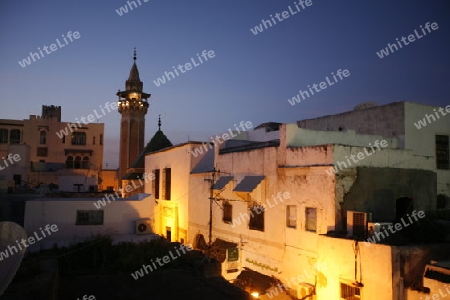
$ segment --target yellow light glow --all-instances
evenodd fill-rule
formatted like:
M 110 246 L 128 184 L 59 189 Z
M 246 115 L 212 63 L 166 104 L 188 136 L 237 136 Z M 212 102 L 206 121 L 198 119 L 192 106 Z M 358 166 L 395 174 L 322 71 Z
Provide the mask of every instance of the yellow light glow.
M 251 295 L 253 298 L 258 298 L 259 297 L 259 293 L 257 292 L 252 292 Z

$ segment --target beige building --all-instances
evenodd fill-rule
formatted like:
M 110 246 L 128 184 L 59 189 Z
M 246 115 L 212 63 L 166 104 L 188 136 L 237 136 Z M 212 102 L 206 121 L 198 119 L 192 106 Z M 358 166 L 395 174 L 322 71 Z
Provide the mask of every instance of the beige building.
M 30 115 L 29 119 L 19 120 L 0 119 L 0 157 L 5 157 L 17 155 L 18 161 L 0 170 L 0 180 L 12 190 L 25 186 L 35 187 L 42 183 L 58 185 L 60 190 L 69 191 L 82 191 L 97 190 L 98 176 L 102 166 L 103 156 L 103 145 L 104 123 L 73 123 L 61 121 L 61 106 L 42 106 L 42 116 Z

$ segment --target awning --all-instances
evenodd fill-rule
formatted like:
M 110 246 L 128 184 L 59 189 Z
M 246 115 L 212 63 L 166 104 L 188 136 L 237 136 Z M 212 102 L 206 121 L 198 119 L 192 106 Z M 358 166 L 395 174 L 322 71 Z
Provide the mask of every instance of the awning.
M 233 176 L 222 176 L 213 186 L 213 190 L 222 190 L 233 178 Z
M 241 273 L 239 274 L 234 282 L 234 284 L 244 290 L 250 289 L 250 292 L 255 291 L 262 295 L 272 288 L 276 288 L 276 285 L 282 283 L 274 277 L 271 277 L 245 267 L 244 267 Z M 284 291 L 280 290 L 279 292 L 281 293 Z
M 236 192 L 245 192 L 249 193 L 253 191 L 265 177 L 266 176 L 245 176 L 243 180 L 237 185 L 233 191 Z

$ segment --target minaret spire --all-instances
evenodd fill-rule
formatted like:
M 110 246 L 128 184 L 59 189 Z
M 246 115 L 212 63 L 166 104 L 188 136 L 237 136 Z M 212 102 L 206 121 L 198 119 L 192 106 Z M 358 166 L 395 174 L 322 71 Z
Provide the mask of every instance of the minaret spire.
M 160 131 L 161 125 L 161 114 L 159 114 L 158 125 L 158 131 Z
M 122 181 L 123 177 L 133 161 L 137 158 L 144 148 L 145 118 L 149 105 L 148 100 L 151 95 L 147 93 L 143 92 L 143 83 L 139 77 L 139 72 L 136 63 L 137 54 L 136 53 L 136 47 L 133 48 L 133 62 L 128 79 L 125 83 L 125 90 L 121 91 L 119 90 L 116 94 L 118 97 L 118 111 L 121 115 L 120 132 L 121 140 L 120 144 L 119 179 L 119 186 L 122 186 Z

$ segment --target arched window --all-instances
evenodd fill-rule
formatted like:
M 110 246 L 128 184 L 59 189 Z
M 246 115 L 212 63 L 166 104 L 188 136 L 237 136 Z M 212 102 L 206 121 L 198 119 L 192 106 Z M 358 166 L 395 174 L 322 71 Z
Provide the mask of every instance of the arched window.
M 2 129 L 4 128 L 0 129 L 0 143 L 8 143 L 8 129 Z
M 95 145 L 96 141 L 96 139 L 94 135 L 93 137 L 92 144 Z
M 74 163 L 73 156 L 68 156 L 66 160 L 66 168 L 69 169 L 73 169 L 74 167 Z
M 40 130 L 39 139 L 39 144 L 46 144 L 46 131 L 42 130 L 41 132 Z
M 19 144 L 21 140 L 21 134 L 20 130 L 16 129 L 12 129 L 10 132 L 10 143 L 15 144 Z
M 81 158 L 82 157 L 78 156 L 75 158 L 74 167 L 76 169 L 80 169 L 81 167 Z
M 85 156 L 84 158 L 83 156 L 82 167 L 80 168 L 85 169 L 89 169 L 89 157 Z

